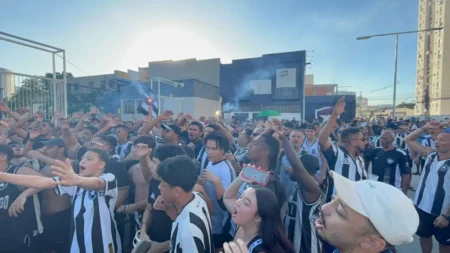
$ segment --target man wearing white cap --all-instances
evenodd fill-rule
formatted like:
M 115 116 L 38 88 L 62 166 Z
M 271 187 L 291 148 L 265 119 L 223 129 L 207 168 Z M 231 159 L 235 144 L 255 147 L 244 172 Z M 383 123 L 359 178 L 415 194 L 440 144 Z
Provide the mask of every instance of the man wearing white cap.
M 335 172 L 331 172 L 334 180 L 337 195 L 334 200 L 329 203 L 322 206 L 321 217 L 316 220 L 315 225 L 320 237 L 327 242 L 337 248 L 334 253 L 345 252 L 360 253 L 366 253 L 391 252 L 390 249 L 397 245 L 411 242 L 419 224 L 419 217 L 411 200 L 398 189 L 388 184 L 380 182 L 367 180 L 355 182 L 347 179 Z

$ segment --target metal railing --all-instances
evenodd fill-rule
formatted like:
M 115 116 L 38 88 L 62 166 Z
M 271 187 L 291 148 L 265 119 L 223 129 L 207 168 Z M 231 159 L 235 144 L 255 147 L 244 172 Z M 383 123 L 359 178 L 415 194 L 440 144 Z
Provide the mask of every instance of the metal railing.
M 53 116 L 54 112 L 58 111 L 64 113 L 65 109 L 64 80 L 57 80 L 40 76 L 35 76 L 7 71 L 0 71 L 0 99 L 8 105 L 12 110 L 16 110 L 20 108 L 26 108 L 32 112 L 41 111 L 45 113 L 49 117 Z

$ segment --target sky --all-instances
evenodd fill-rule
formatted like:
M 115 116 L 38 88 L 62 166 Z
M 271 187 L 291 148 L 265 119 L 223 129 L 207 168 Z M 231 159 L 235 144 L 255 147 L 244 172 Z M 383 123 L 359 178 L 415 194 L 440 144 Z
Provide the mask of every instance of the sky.
M 172 1 L 134 0 L 94 1 L 80 0 L 76 1 L 32 0 L 0 0 L 2 8 L 0 19 L 0 31 L 23 37 L 65 49 L 68 62 L 67 71 L 77 76 L 108 74 L 116 70 L 136 69 L 147 66 L 149 61 L 195 58 L 200 59 L 219 58 L 225 63 L 235 59 L 259 57 L 265 54 L 303 50 L 307 50 L 307 61 L 312 62 L 306 74 L 314 74 L 316 84 L 338 84 L 341 90 L 350 90 L 369 98 L 369 105 L 392 103 L 394 72 L 395 37 L 389 36 L 357 41 L 356 37 L 365 35 L 418 30 L 418 0 L 253 0 L 201 1 L 188 0 Z M 49 53 L 27 48 L 0 40 L 0 67 L 20 73 L 39 75 L 52 71 L 52 58 Z M 414 101 L 417 39 L 416 33 L 399 36 L 397 103 Z M 62 61 L 57 57 L 57 71 L 62 71 Z

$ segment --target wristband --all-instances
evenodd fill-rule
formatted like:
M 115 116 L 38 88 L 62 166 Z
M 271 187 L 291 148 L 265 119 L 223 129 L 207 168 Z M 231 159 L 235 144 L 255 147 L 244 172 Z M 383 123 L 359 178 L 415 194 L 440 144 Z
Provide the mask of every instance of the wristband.
M 450 221 L 450 216 L 443 214 L 440 215 L 443 217 L 448 221 Z

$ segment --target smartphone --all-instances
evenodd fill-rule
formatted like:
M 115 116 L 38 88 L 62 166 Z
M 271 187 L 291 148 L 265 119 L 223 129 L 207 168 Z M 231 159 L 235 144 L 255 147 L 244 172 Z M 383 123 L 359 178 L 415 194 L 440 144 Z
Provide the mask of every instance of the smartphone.
M 252 167 L 245 167 L 242 175 L 245 179 L 250 180 L 262 186 L 266 186 L 269 180 L 270 176 L 270 174 L 262 170 Z

